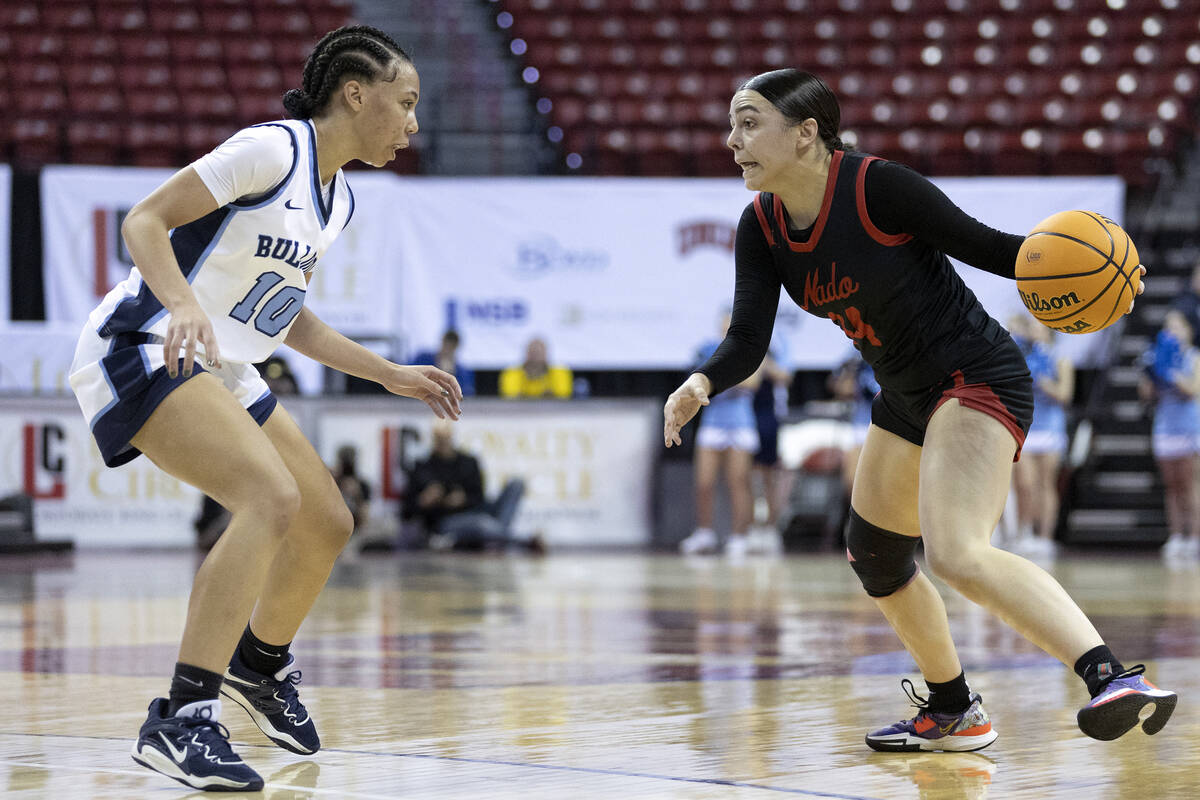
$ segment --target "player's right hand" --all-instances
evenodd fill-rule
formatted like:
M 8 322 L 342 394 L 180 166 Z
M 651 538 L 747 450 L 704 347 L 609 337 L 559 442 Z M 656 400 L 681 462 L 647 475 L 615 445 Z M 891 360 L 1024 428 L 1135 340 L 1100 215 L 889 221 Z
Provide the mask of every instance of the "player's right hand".
M 179 371 L 180 350 L 183 349 L 183 377 L 190 377 L 193 371 L 193 366 L 198 344 L 203 346 L 207 366 L 220 368 L 220 356 L 216 338 L 211 322 L 198 303 L 194 302 L 172 310 L 163 347 L 163 355 L 166 368 L 170 377 L 175 379 Z
M 683 426 L 694 417 L 701 407 L 709 404 L 708 391 L 690 378 L 669 396 L 664 407 L 664 442 L 667 448 L 681 443 L 679 432 Z

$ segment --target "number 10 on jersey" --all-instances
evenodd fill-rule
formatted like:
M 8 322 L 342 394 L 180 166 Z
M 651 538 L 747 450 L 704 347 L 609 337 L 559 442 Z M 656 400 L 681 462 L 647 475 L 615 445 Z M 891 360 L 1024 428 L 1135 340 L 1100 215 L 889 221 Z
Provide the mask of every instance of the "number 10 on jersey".
M 264 334 L 273 337 L 289 325 L 302 310 L 305 290 L 294 286 L 285 286 L 264 300 L 267 294 L 285 279 L 275 271 L 268 271 L 259 275 L 254 285 L 242 300 L 229 312 L 229 316 L 242 323 L 248 323 L 253 317 L 255 329 Z

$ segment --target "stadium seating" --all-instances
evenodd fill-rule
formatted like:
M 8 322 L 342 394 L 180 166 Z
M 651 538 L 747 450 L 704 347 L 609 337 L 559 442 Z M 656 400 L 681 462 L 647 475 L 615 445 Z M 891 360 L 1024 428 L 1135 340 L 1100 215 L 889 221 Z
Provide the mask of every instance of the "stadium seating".
M 846 141 L 934 174 L 1117 172 L 1136 185 L 1150 181 L 1146 160 L 1169 157 L 1178 143 L 1192 137 L 1200 88 L 1200 4 L 1181 0 L 498 0 L 490 9 L 512 15 L 508 33 L 525 41 L 524 62 L 540 71 L 538 86 L 551 105 L 546 124 L 560 129 L 563 152 L 582 155 L 582 172 L 599 174 L 730 175 L 733 161 L 723 144 L 729 98 L 741 79 L 760 71 L 796 64 L 824 76 L 840 95 Z M 316 36 L 349 20 L 353 0 L 5 0 L 0 6 L 0 97 L 14 113 L 0 125 L 0 158 L 33 164 L 59 160 L 92 161 L 147 161 L 183 164 L 213 146 L 207 136 L 282 114 L 278 96 L 295 80 Z M 164 125 L 180 130 L 173 143 L 159 137 Z M 407 171 L 417 162 L 411 150 L 398 159 Z M 141 142 L 150 152 L 131 152 Z
M 26 165 L 60 162 L 181 166 L 204 152 L 242 126 L 282 116 L 281 93 L 296 84 L 305 58 L 320 34 L 350 21 L 352 0 L 5 0 L 0 3 L 0 101 L 14 113 L 0 124 L 0 160 Z M 404 162 L 411 171 L 414 162 L 410 156 Z
M 730 175 L 733 159 L 707 146 L 682 150 L 664 149 L 658 132 L 713 133 L 725 124 L 729 98 L 739 79 L 770 69 L 794 65 L 824 76 L 840 95 L 846 139 L 885 156 L 906 160 L 932 174 L 982 173 L 1019 174 L 1118 172 L 1136 185 L 1148 181 L 1145 159 L 1164 156 L 1193 125 L 1200 88 L 1200 4 L 1180 0 L 801 0 L 502 0 L 503 11 L 511 15 L 510 35 L 526 41 L 525 61 L 539 70 L 541 90 L 553 105 L 549 123 L 563 129 L 563 145 L 582 156 L 582 172 L 642 171 L 647 174 Z

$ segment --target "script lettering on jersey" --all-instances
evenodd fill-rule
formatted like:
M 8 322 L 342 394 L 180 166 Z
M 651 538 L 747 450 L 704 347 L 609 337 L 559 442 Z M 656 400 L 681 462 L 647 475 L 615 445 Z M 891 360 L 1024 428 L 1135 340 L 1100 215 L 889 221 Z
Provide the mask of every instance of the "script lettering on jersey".
M 805 281 L 803 300 L 800 305 L 805 311 L 809 311 L 812 307 L 819 307 L 837 300 L 847 299 L 859 290 L 860 284 L 845 276 L 839 279 L 836 274 L 836 261 L 831 263 L 829 280 L 823 283 L 819 283 L 819 270 L 814 270 L 806 276 Z
M 308 271 L 317 262 L 317 256 L 310 245 L 286 238 L 259 234 L 257 249 L 254 256 L 279 260 L 303 271 Z

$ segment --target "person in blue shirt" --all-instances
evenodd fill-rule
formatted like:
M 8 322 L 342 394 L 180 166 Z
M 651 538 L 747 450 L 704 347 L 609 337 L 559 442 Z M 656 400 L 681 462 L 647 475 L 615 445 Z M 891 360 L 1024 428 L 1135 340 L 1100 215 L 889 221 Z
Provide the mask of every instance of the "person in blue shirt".
M 755 394 L 761 382 L 761 367 L 750 378 L 713 398 L 705 410 L 697 432 L 694 462 L 696 529 L 678 545 L 684 554 L 712 553 L 718 549 L 719 540 L 713 528 L 713 507 L 718 474 L 723 471 L 729 492 L 732 516 L 730 536 L 724 542 L 724 554 L 734 559 L 744 557 L 748 549 L 748 531 L 753 515 L 753 498 L 750 480 L 753 458 L 760 444 L 753 404 Z M 720 343 L 720 338 L 703 343 L 696 353 L 696 363 L 702 363 L 714 353 Z M 731 320 L 727 312 L 722 318 L 720 333 L 723 338 Z
M 1194 479 L 1200 448 L 1200 413 L 1195 400 L 1200 389 L 1200 372 L 1197 368 L 1197 350 L 1192 345 L 1193 333 L 1186 317 L 1174 308 L 1166 314 L 1163 326 L 1152 348 L 1144 354 L 1145 375 L 1139 388 L 1143 401 L 1154 401 L 1153 450 L 1164 484 L 1169 537 L 1163 548 L 1163 557 L 1168 560 L 1200 558 L 1200 504 Z
M 1054 335 L 1050 329 L 1024 314 L 1010 321 L 1010 331 L 1025 356 L 1033 381 L 1034 395 L 1034 413 L 1021 458 L 1014 467 L 1020 537 L 1014 545 L 1016 550 L 1032 557 L 1053 558 L 1056 551 L 1054 536 L 1060 504 L 1059 473 L 1063 457 L 1068 445 L 1066 409 L 1074 394 L 1074 368 L 1070 361 L 1054 353 Z
M 458 359 L 458 351 L 461 341 L 457 331 L 450 329 L 443 334 L 439 350 L 425 350 L 418 352 L 414 358 L 412 363 L 435 366 L 443 371 L 454 375 L 458 382 L 464 396 L 471 396 L 475 394 L 474 375 L 473 370 L 463 365 Z

